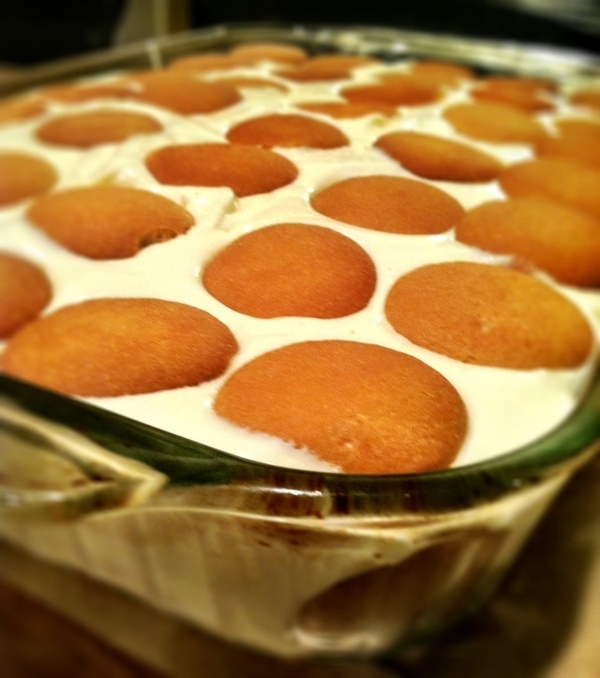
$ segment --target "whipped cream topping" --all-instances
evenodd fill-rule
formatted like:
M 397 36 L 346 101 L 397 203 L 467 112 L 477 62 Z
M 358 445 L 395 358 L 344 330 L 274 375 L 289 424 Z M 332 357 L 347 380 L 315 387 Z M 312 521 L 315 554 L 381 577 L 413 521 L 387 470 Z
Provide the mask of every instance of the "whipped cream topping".
M 53 299 L 43 314 L 86 299 L 105 297 L 150 297 L 181 302 L 204 309 L 228 325 L 241 347 L 224 376 L 197 386 L 140 395 L 86 399 L 95 405 L 235 455 L 276 465 L 314 470 L 336 470 L 310 453 L 272 437 L 243 429 L 220 418 L 212 411 L 212 402 L 223 381 L 242 364 L 267 351 L 286 344 L 315 339 L 339 339 L 378 344 L 416 356 L 436 369 L 454 385 L 464 400 L 469 414 L 468 435 L 454 465 L 481 462 L 529 443 L 562 422 L 580 400 L 593 373 L 597 349 L 584 366 L 571 370 L 515 370 L 466 364 L 416 346 L 393 330 L 383 315 L 384 299 L 393 283 L 403 274 L 424 264 L 454 260 L 497 263 L 510 261 L 457 242 L 451 230 L 440 235 L 419 236 L 382 233 L 341 223 L 313 211 L 309 202 L 312 192 L 346 178 L 379 174 L 413 178 L 436 186 L 457 199 L 465 209 L 504 196 L 496 181 L 465 184 L 416 178 L 372 145 L 382 134 L 402 130 L 426 131 L 473 145 L 507 163 L 526 159 L 533 155 L 529 145 L 474 142 L 458 135 L 441 114 L 445 106 L 469 100 L 467 82 L 449 90 L 436 104 L 401 108 L 393 119 L 375 113 L 358 119 L 338 120 L 294 108 L 300 102 L 342 101 L 336 91 L 349 83 L 296 83 L 282 80 L 289 91 L 284 95 L 274 89 L 243 89 L 243 101 L 215 113 L 185 117 L 151 105 L 129 101 L 102 100 L 73 104 L 54 103 L 46 114 L 31 120 L 0 127 L 0 150 L 31 152 L 49 161 L 60 174 L 55 190 L 104 182 L 133 186 L 158 193 L 187 208 L 197 223 L 184 235 L 146 248 L 128 260 L 90 261 L 61 247 L 31 225 L 25 215 L 28 202 L 0 209 L 0 250 L 16 253 L 43 267 L 53 284 Z M 204 265 L 217 252 L 245 232 L 284 221 L 327 226 L 355 240 L 374 259 L 378 285 L 368 307 L 350 316 L 326 320 L 298 317 L 262 319 L 245 316 L 224 306 L 204 289 L 199 278 Z M 323 120 L 338 127 L 350 140 L 349 146 L 333 150 L 273 148 L 296 165 L 300 173 L 294 182 L 271 193 L 237 198 L 229 188 L 160 185 L 144 166 L 144 158 L 155 149 L 178 143 L 224 142 L 227 131 L 240 121 L 274 112 L 293 112 Z M 163 125 L 161 133 L 136 136 L 117 144 L 104 144 L 85 151 L 46 144 L 35 139 L 35 128 L 58 113 L 94 110 L 102 108 L 145 112 Z M 600 294 L 561 285 L 540 273 L 545 280 L 575 302 L 589 318 L 598 339 L 600 332 Z M 357 68 L 352 81 L 370 83 L 385 69 L 405 70 L 406 65 L 388 66 L 382 64 Z M 536 116 L 550 128 L 555 117 L 576 114 L 567 102 L 555 96 L 556 110 Z M 228 70 L 228 74 L 272 76 L 272 64 Z

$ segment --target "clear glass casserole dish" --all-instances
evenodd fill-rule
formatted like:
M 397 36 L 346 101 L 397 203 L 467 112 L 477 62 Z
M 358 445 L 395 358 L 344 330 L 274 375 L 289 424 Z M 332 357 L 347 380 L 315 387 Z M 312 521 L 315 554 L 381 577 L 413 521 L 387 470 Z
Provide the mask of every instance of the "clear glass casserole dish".
M 4 376 L 0 376 L 0 536 L 41 557 L 74 568 L 131 593 L 164 610 L 184 618 L 225 639 L 285 657 L 372 655 L 426 641 L 483 604 L 515 559 L 523 543 L 563 484 L 598 450 L 600 438 L 600 379 L 597 372 L 579 406 L 560 426 L 533 443 L 486 461 L 432 473 L 377 476 L 294 470 L 239 458 L 187 439 Z M 283 42 L 304 47 L 312 53 L 342 52 L 387 58 L 412 57 L 454 61 L 495 72 L 583 80 L 599 74 L 594 60 L 583 55 L 414 34 L 382 29 L 225 26 L 35 70 L 6 89 L 16 91 L 62 79 L 127 68 L 154 68 L 188 53 L 226 49 L 244 42 Z

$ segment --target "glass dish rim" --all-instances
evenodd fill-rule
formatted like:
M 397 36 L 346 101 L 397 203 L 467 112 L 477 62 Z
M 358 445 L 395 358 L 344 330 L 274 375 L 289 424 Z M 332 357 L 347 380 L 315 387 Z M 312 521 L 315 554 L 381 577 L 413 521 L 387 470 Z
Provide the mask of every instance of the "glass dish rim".
M 221 24 L 152 38 L 41 64 L 20 68 L 15 74 L 0 81 L 0 95 L 8 95 L 57 80 L 104 71 L 110 67 L 131 67 L 142 62 L 150 68 L 162 67 L 169 59 L 198 50 L 222 48 L 243 42 L 264 42 L 279 41 L 304 45 L 318 51 L 356 52 L 394 58 L 414 56 L 448 58 L 458 62 L 472 62 L 476 54 L 476 64 L 482 68 L 513 69 L 529 74 L 546 72 L 555 76 L 576 76 L 586 78 L 600 78 L 600 56 L 572 48 L 558 47 L 541 43 L 523 43 L 507 40 L 471 37 L 467 38 L 451 33 L 432 33 L 373 25 L 358 26 L 353 24 L 292 24 L 273 21 L 257 23 L 249 22 Z
M 26 411 L 54 424 L 64 425 L 106 450 L 143 464 L 167 476 L 169 485 L 175 488 L 211 488 L 236 487 L 246 510 L 262 513 L 267 497 L 271 512 L 277 515 L 345 517 L 359 514 L 378 515 L 419 511 L 428 513 L 469 508 L 538 484 L 554 476 L 578 467 L 600 450 L 600 366 L 587 393 L 573 412 L 555 428 L 531 443 L 486 461 L 432 472 L 408 474 L 370 475 L 331 473 L 288 468 L 242 458 L 178 436 L 75 399 L 0 374 L 0 396 L 5 396 Z M 236 508 L 236 500 L 217 502 L 221 508 Z

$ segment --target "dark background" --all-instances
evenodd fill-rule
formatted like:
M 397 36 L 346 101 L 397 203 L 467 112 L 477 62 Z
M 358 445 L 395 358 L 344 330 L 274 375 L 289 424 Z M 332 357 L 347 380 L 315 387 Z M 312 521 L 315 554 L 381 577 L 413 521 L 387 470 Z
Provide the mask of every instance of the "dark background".
M 188 27 L 193 29 L 220 23 L 259 22 L 350 24 L 368 24 L 435 33 L 448 33 L 477 38 L 489 38 L 550 45 L 596 53 L 600 52 L 600 31 L 599 27 L 600 0 L 586 0 L 588 15 L 575 22 L 556 8 L 553 16 L 533 14 L 515 0 L 363 0 L 300 0 L 296 2 L 284 0 L 175 0 L 180 10 L 184 8 Z M 0 62 L 21 66 L 34 64 L 106 48 L 112 46 L 115 31 L 128 9 L 128 0 L 0 0 Z M 573 9 L 568 0 L 563 0 L 562 5 L 565 12 Z M 596 23 L 589 21 L 589 12 L 593 12 Z M 554 8 L 562 3 L 550 2 Z

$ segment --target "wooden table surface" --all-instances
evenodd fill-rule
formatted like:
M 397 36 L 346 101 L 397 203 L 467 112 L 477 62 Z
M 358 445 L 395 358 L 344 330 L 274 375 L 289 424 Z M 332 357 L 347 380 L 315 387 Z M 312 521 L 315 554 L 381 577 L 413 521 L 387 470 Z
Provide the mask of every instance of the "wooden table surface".
M 162 674 L 147 667 L 115 649 L 79 625 L 71 621 L 15 587 L 0 579 L 0 675 L 4 678 L 67 678 L 78 676 L 89 678 L 160 678 Z

